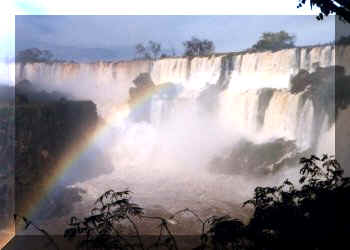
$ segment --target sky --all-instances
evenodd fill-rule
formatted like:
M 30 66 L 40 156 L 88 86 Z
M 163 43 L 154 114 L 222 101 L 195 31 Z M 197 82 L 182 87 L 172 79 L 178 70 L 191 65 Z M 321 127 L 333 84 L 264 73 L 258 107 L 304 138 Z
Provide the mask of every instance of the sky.
M 183 52 L 182 42 L 188 40 L 193 36 L 203 39 L 213 40 L 217 52 L 239 51 L 251 47 L 259 38 L 263 32 L 275 32 L 284 30 L 297 36 L 296 45 L 307 45 L 330 42 L 334 39 L 334 17 L 327 18 L 324 22 L 317 21 L 314 16 L 302 15 L 286 15 L 282 16 L 274 15 L 240 15 L 220 16 L 216 15 L 206 16 L 191 16 L 177 15 L 173 16 L 145 15 L 132 16 L 70 15 L 66 16 L 28 15 L 18 15 L 16 19 L 16 31 L 15 35 L 16 41 L 16 50 L 21 49 L 35 47 L 55 48 L 60 47 L 91 48 L 97 48 L 127 50 L 132 57 L 136 43 L 142 43 L 151 40 L 161 43 L 164 49 L 174 48 L 179 53 Z
M 14 69 L 13 60 L 15 53 L 15 40 L 17 48 L 23 48 L 27 46 L 42 45 L 54 47 L 61 54 L 63 46 L 66 52 L 68 46 L 77 46 L 82 49 L 81 54 L 90 53 L 89 48 L 105 48 L 101 52 L 108 53 L 110 48 L 117 48 L 118 55 L 127 56 L 121 52 L 125 51 L 129 54 L 133 52 L 130 48 L 136 43 L 149 40 L 153 40 L 162 43 L 163 47 L 174 47 L 180 54 L 182 47 L 181 42 L 194 36 L 213 40 L 216 46 L 216 51 L 232 51 L 246 48 L 256 42 L 261 32 L 268 31 L 277 31 L 284 29 L 296 35 L 298 45 L 327 42 L 334 38 L 332 20 L 329 16 L 324 22 L 317 22 L 313 16 L 301 16 L 305 15 L 314 15 L 318 13 L 318 9 L 311 10 L 308 5 L 300 9 L 295 8 L 299 0 L 256 0 L 246 1 L 208 0 L 195 1 L 177 0 L 170 5 L 168 1 L 154 0 L 142 1 L 138 0 L 118 1 L 101 0 L 97 1 L 75 0 L 11 0 L 3 2 L 0 12 L 0 82 L 14 83 Z M 198 15 L 234 15 L 234 17 L 222 16 L 203 17 Z M 40 17 L 31 16 L 21 17 L 15 20 L 15 16 L 22 15 L 44 15 Z M 159 15 L 196 15 L 197 16 L 160 16 Z M 120 16 L 122 15 L 158 15 L 154 16 Z M 276 18 L 266 16 L 267 15 L 284 15 Z M 289 16 L 287 15 L 300 15 L 301 17 Z M 52 15 L 67 15 L 59 17 Z M 72 54 L 71 50 L 66 53 Z

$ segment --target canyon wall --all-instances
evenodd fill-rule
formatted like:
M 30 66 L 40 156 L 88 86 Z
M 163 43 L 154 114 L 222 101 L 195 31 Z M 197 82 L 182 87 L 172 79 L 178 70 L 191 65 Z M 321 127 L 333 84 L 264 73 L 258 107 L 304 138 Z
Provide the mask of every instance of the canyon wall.
M 65 100 L 40 103 L 19 103 L 17 98 L 15 116 L 15 138 L 14 142 L 15 162 L 15 194 L 16 212 L 20 214 L 26 214 L 31 202 L 35 199 L 33 194 L 39 190 L 43 191 L 48 188 L 48 181 L 50 177 L 57 175 L 57 171 L 62 167 L 60 162 L 63 155 L 71 154 L 73 147 L 81 143 L 89 132 L 97 127 L 99 122 L 95 104 L 90 101 L 69 101 Z M 41 210 L 37 213 L 43 218 L 47 216 L 58 215 L 64 213 L 70 209 L 67 201 L 80 198 L 71 190 L 62 189 L 65 186 L 97 176 L 102 173 L 107 173 L 112 170 L 111 166 L 103 152 L 94 147 L 90 147 L 80 159 L 72 163 L 72 167 L 60 179 L 51 189 L 50 197 L 43 198 Z M 66 204 L 60 199 L 56 200 L 57 196 L 66 196 Z
M 350 59 L 350 46 L 322 46 L 322 47 L 286 49 L 274 52 L 248 53 L 233 53 L 221 55 L 215 55 L 208 57 L 182 58 L 167 58 L 154 61 L 141 60 L 113 62 L 99 62 L 86 64 L 70 63 L 50 63 L 16 64 L 16 82 L 26 79 L 33 82 L 45 84 L 46 89 L 57 85 L 72 84 L 79 86 L 69 86 L 83 89 L 86 84 L 92 85 L 96 88 L 102 88 L 106 90 L 118 92 L 123 89 L 128 90 L 139 73 L 146 72 L 150 73 L 155 84 L 161 84 L 167 82 L 180 83 L 188 90 L 198 90 L 209 84 L 215 84 L 219 82 L 223 85 L 230 85 L 230 88 L 245 89 L 269 87 L 276 88 L 288 88 L 290 77 L 303 68 L 311 73 L 317 65 L 324 67 L 336 64 L 345 67 L 347 75 L 350 71 L 350 67 L 348 63 Z M 127 97 L 127 91 L 121 91 L 120 97 Z
M 328 67 L 336 64 L 344 67 L 345 74 L 350 74 L 350 46 L 328 46 L 286 49 L 274 52 L 248 53 L 232 53 L 207 57 L 183 58 L 168 58 L 151 61 L 144 60 L 113 62 L 99 62 L 87 64 L 67 63 L 46 63 L 16 64 L 16 82 L 26 79 L 35 83 L 45 89 L 50 90 L 58 89 L 69 92 L 81 99 L 92 99 L 97 105 L 99 114 L 105 118 L 115 112 L 113 108 L 127 102 L 129 98 L 129 89 L 134 86 L 132 82 L 141 72 L 149 72 L 153 81 L 157 85 L 169 82 L 182 86 L 181 100 L 196 100 L 209 86 L 215 86 L 219 89 L 218 98 L 218 113 L 223 119 L 226 126 L 239 128 L 249 133 L 261 132 L 269 137 L 286 137 L 297 141 L 300 147 L 307 147 L 314 143 L 312 138 L 314 127 L 324 125 L 326 130 L 327 121 L 334 120 L 334 107 L 330 107 L 325 111 L 316 111 L 314 103 L 302 93 L 293 94 L 288 90 L 290 86 L 290 79 L 300 71 L 315 72 L 318 67 Z M 330 99 L 334 98 L 334 89 L 330 88 L 322 98 Z
M 319 47 L 287 49 L 274 52 L 248 53 L 233 53 L 206 57 L 184 58 L 167 58 L 153 61 L 98 62 L 89 64 L 67 63 L 16 64 L 16 82 L 27 79 L 37 87 L 50 91 L 57 90 L 68 93 L 78 99 L 88 99 L 96 103 L 97 111 L 90 101 L 81 101 L 81 108 L 75 108 L 73 103 L 60 102 L 46 106 L 16 106 L 16 122 L 22 123 L 15 128 L 24 128 L 22 132 L 16 131 L 17 148 L 16 152 L 18 160 L 16 170 L 33 168 L 35 161 L 49 159 L 52 154 L 73 143 L 75 137 L 69 135 L 70 123 L 78 122 L 77 130 L 86 130 L 85 120 L 95 123 L 98 114 L 107 121 L 122 109 L 118 107 L 127 104 L 131 110 L 141 105 L 147 106 L 150 123 L 133 123 L 126 129 L 122 126 L 109 130 L 107 147 L 101 147 L 112 156 L 115 172 L 95 178 L 78 185 L 89 192 L 83 205 L 90 201 L 88 197 L 95 199 L 101 190 L 131 186 L 143 204 L 149 205 L 150 197 L 170 211 L 193 205 L 204 207 L 211 203 L 223 209 L 232 209 L 232 198 L 238 203 L 249 196 L 258 183 L 256 179 L 249 180 L 235 175 L 230 176 L 214 175 L 205 171 L 201 166 L 207 166 L 214 156 L 225 156 L 227 150 L 232 150 L 232 144 L 238 138 L 248 139 L 238 144 L 237 154 L 231 154 L 235 164 L 239 161 L 243 166 L 247 161 L 256 167 L 265 166 L 286 161 L 278 161 L 290 152 L 335 153 L 335 146 L 335 129 L 348 130 L 348 101 L 341 101 L 338 105 L 343 106 L 338 115 L 338 124 L 334 123 L 336 114 L 334 80 L 334 65 L 343 66 L 344 83 L 349 82 L 350 68 L 350 47 L 323 46 Z M 130 93 L 135 93 L 134 79 L 144 72 L 149 73 L 155 85 L 141 99 L 135 94 L 135 100 L 130 105 Z M 339 134 L 342 147 L 341 158 L 347 160 L 348 138 Z M 302 85 L 293 87 L 291 79 L 298 75 Z M 276 183 L 290 171 L 276 174 Z M 157 127 L 165 118 L 171 121 L 163 127 Z M 23 187 L 29 182 L 26 178 L 19 180 Z M 273 176 L 265 175 L 263 181 L 272 181 Z M 237 166 L 228 162 L 230 172 Z M 289 157 L 299 159 L 299 153 Z M 103 165 L 92 161 L 92 166 Z M 275 159 L 271 152 L 279 153 Z M 44 124 L 43 128 L 36 127 L 37 124 Z M 346 96 L 350 92 L 340 90 Z M 93 116 L 79 117 L 89 113 Z M 53 148 L 59 142 L 60 148 Z M 44 166 L 40 171 L 45 174 Z M 24 176 L 31 176 L 24 172 Z

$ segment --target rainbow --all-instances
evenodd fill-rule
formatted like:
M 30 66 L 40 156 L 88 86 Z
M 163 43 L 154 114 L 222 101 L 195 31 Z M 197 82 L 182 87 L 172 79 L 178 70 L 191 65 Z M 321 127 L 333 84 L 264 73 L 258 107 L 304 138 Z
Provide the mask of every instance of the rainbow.
M 49 177 L 42 181 L 41 185 L 42 189 L 38 190 L 33 194 L 31 194 L 30 200 L 24 206 L 24 213 L 29 218 L 35 215 L 38 210 L 42 205 L 44 198 L 65 173 L 69 169 L 73 166 L 76 161 L 80 159 L 81 155 L 88 150 L 91 145 L 94 145 L 97 140 L 107 132 L 109 128 L 108 124 L 119 124 L 126 119 L 131 111 L 142 105 L 150 99 L 155 94 L 172 85 L 166 84 L 162 84 L 153 88 L 149 88 L 141 92 L 134 98 L 132 103 L 124 103 L 115 108 L 107 118 L 105 123 L 100 123 L 93 129 L 82 136 L 73 144 L 68 147 L 64 152 Z

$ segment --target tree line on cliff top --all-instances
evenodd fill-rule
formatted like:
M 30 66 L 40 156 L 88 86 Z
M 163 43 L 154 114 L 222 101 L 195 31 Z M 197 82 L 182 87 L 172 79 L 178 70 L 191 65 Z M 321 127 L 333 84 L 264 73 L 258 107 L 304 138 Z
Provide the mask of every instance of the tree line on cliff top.
M 282 30 L 278 32 L 266 32 L 262 33 L 258 41 L 245 51 L 248 52 L 276 51 L 282 49 L 294 48 L 295 44 L 296 36 L 288 33 L 288 32 Z M 148 41 L 146 44 L 140 43 L 135 46 L 135 58 L 137 59 L 156 60 L 161 58 L 174 57 L 176 56 L 176 52 L 174 48 L 163 50 L 160 43 L 152 41 Z M 207 39 L 200 39 L 193 36 L 190 40 L 183 42 L 184 49 L 183 56 L 189 57 L 202 56 L 209 56 L 215 53 L 215 48 L 214 42 Z M 41 50 L 37 48 L 32 48 L 17 52 L 16 57 L 16 62 L 24 63 L 35 62 L 44 62 L 48 63 L 57 61 L 49 50 Z M 343 44 L 350 44 L 350 36 L 343 36 L 335 42 L 340 45 Z
M 350 23 L 350 1 L 346 0 L 298 0 L 297 8 L 301 8 L 309 2 L 311 9 L 316 6 L 319 10 L 319 13 L 316 17 L 317 20 L 322 20 L 331 14 L 336 14 L 340 19 L 346 23 Z M 251 47 L 252 51 L 273 50 L 294 47 L 295 40 L 295 36 L 291 35 L 284 31 L 278 32 L 267 32 L 263 33 L 258 42 Z M 185 47 L 184 56 L 206 56 L 212 54 L 215 50 L 215 46 L 212 40 L 193 38 L 187 41 L 183 42 L 183 46 Z M 142 43 L 137 44 L 135 47 L 137 57 L 145 59 L 157 59 L 176 55 L 175 48 L 170 48 L 171 54 L 165 52 L 161 53 L 161 44 L 150 40 L 147 47 Z M 36 48 L 31 49 L 27 49 L 16 53 L 16 62 L 48 62 L 52 61 L 53 55 L 49 50 L 40 50 Z M 350 44 L 350 36 L 347 37 L 341 37 L 339 40 L 339 44 Z
M 326 17 L 332 14 L 334 14 L 338 16 L 340 20 L 346 23 L 350 23 L 350 0 L 297 0 L 297 8 L 301 8 L 309 2 L 311 9 L 315 7 L 319 8 L 319 13 L 316 17 L 317 20 L 322 21 Z M 271 51 L 295 47 L 295 41 L 296 37 L 282 30 L 279 32 L 264 32 L 256 44 L 246 51 L 256 52 L 269 50 Z M 193 39 L 183 42 L 185 49 L 183 56 L 207 56 L 215 52 L 215 47 L 214 42 L 206 39 L 202 40 L 192 36 Z M 343 36 L 337 41 L 333 42 L 340 45 L 346 44 L 350 44 L 350 35 L 348 36 Z M 147 58 L 147 54 L 144 46 L 143 52 L 139 53 L 143 58 Z M 170 55 L 164 54 L 162 57 L 167 57 Z M 144 45 L 139 44 L 136 47 Z M 157 59 L 157 57 L 153 57 L 153 59 Z
M 247 50 L 253 52 L 256 51 L 275 50 L 295 47 L 295 36 L 289 34 L 285 31 L 281 31 L 279 32 L 264 32 L 261 36 L 257 43 Z M 215 46 L 213 41 L 206 39 L 200 39 L 193 36 L 191 39 L 183 42 L 184 49 L 183 56 L 189 57 L 202 56 L 208 56 L 212 55 L 215 51 Z M 149 41 L 147 47 L 141 43 L 137 44 L 135 48 L 136 52 L 136 57 L 142 59 L 146 59 L 155 60 L 161 58 L 169 57 L 173 57 L 176 55 L 174 49 L 172 49 L 173 53 L 169 54 L 165 53 L 166 52 L 161 53 L 161 44 L 153 41 Z

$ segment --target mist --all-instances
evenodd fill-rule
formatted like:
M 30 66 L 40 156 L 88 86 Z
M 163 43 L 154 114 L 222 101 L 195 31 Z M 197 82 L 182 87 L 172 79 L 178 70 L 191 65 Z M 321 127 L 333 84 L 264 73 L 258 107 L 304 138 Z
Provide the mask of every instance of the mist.
M 66 187 L 84 190 L 81 201 L 75 203 L 70 215 L 88 214 L 95 200 L 105 191 L 112 189 L 117 191 L 128 189 L 133 192 L 133 200 L 145 208 L 146 212 L 161 208 L 165 215 L 186 208 L 194 209 L 201 215 L 226 214 L 246 220 L 249 216 L 249 210 L 241 208 L 241 204 L 253 195 L 255 187 L 280 184 L 287 178 L 295 183 L 298 178 L 298 160 L 300 156 L 325 150 L 333 152 L 334 145 L 318 143 L 330 141 L 334 133 L 329 123 L 334 113 L 325 109 L 317 110 L 313 100 L 304 92 L 290 93 L 290 79 L 301 69 L 314 72 L 314 62 L 323 67 L 330 67 L 334 62 L 335 47 L 323 46 L 310 49 L 298 48 L 279 51 L 251 54 L 204 57 L 191 60 L 187 58 L 172 58 L 153 61 L 141 60 L 124 62 L 72 63 L 36 63 L 16 66 L 16 80 L 28 79 L 40 89 L 68 93 L 76 100 L 91 100 L 96 104 L 99 117 L 104 121 L 96 138 L 90 142 L 92 147 L 96 147 L 105 154 L 112 166 L 112 171 L 87 178 L 74 178 L 79 175 L 85 175 L 84 171 L 69 171 L 72 181 Z M 133 82 L 142 72 L 150 75 L 151 94 L 139 97 L 132 104 L 132 92 L 139 87 Z M 230 158 L 243 144 L 247 146 L 244 158 Z M 267 150 L 267 143 L 274 148 L 284 148 L 279 155 Z M 222 171 L 216 160 L 225 161 L 229 171 Z M 134 119 L 133 114 L 138 114 L 142 119 Z M 261 158 L 260 163 L 249 158 Z M 332 100 L 332 95 L 322 97 Z M 175 88 L 176 94 L 170 92 Z

